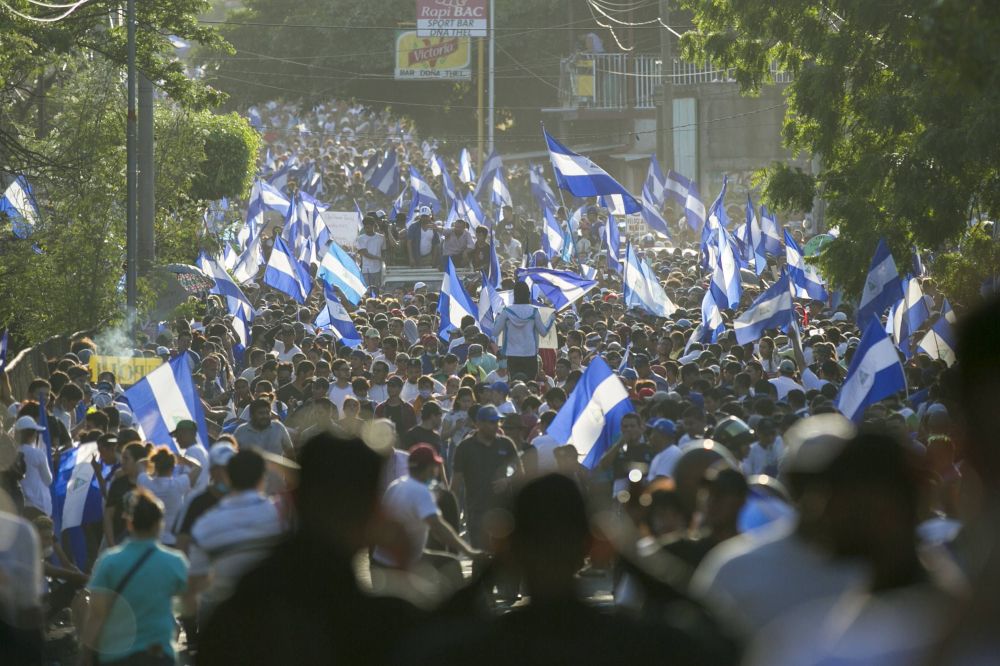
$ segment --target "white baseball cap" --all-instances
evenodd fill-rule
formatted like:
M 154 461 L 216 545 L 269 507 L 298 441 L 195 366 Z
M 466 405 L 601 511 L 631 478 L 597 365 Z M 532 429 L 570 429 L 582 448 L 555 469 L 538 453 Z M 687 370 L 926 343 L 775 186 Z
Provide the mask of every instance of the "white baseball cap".
M 209 453 L 210 466 L 215 467 L 226 466 L 231 458 L 237 453 L 236 449 L 230 444 L 226 442 L 217 442 L 211 446 Z
M 15 426 L 16 431 L 32 430 L 40 432 L 46 431 L 46 428 L 39 425 L 33 417 L 25 415 L 17 419 Z
M 414 284 L 413 290 L 415 291 L 422 288 L 426 288 L 427 286 L 424 282 L 420 281 Z

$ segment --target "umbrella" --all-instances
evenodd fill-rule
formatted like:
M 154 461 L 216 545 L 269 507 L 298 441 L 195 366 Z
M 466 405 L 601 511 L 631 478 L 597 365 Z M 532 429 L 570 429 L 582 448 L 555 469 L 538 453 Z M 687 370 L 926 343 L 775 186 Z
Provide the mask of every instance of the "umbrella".
M 161 267 L 163 271 L 173 274 L 176 278 L 178 282 L 185 291 L 192 294 L 203 294 L 215 287 L 215 280 L 206 274 L 196 266 L 184 264 L 175 263 L 173 264 L 167 264 Z
M 834 240 L 834 236 L 824 233 L 812 237 L 803 247 L 803 252 L 805 256 L 810 257 L 819 254 L 826 245 Z

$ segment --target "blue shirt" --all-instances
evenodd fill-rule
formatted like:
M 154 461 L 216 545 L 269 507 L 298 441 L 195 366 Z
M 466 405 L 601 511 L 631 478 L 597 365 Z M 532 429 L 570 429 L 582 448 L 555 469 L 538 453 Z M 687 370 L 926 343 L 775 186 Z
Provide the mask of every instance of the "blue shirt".
M 95 564 L 88 589 L 112 593 L 138 560 L 151 548 L 156 550 L 133 575 L 119 597 L 115 601 L 101 631 L 98 650 L 101 661 L 119 660 L 133 654 L 144 652 L 152 645 L 159 645 L 165 654 L 174 655 L 172 643 L 174 628 L 172 598 L 185 590 L 189 563 L 182 553 L 164 546 L 152 539 L 128 540 L 121 545 L 108 550 L 100 556 Z

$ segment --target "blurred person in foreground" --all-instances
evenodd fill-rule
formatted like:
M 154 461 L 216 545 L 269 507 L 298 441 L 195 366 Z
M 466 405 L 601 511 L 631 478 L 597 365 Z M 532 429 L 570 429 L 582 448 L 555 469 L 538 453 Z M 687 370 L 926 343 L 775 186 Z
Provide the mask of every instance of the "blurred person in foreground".
M 300 483 L 294 495 L 299 528 L 239 582 L 233 595 L 219 605 L 199 637 L 199 664 L 385 664 L 403 633 L 413 625 L 417 612 L 412 606 L 396 599 L 371 597 L 360 589 L 353 567 L 353 558 L 367 545 L 378 505 L 378 485 L 384 457 L 358 439 L 338 439 L 326 433 L 311 438 L 300 451 Z

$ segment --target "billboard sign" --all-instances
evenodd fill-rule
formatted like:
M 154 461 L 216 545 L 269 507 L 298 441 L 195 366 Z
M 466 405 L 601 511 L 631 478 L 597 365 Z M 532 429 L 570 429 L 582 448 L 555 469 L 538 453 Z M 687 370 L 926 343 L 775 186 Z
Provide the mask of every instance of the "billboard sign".
M 416 10 L 417 36 L 422 37 L 486 37 L 488 22 L 488 0 L 417 0 Z
M 396 42 L 396 56 L 395 79 L 400 80 L 471 80 L 470 59 L 470 40 L 466 37 L 419 37 L 415 31 L 398 31 Z

